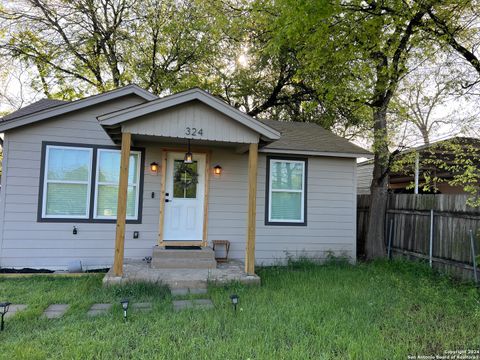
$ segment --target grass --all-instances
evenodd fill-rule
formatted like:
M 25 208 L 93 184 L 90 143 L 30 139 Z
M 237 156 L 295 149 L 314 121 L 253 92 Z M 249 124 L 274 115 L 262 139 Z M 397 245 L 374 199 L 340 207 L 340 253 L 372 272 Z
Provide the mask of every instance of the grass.
M 170 295 L 164 288 L 143 284 L 121 287 L 101 288 L 101 275 L 96 274 L 75 278 L 38 277 L 14 279 L 0 278 L 0 298 L 29 305 L 28 310 L 6 321 L 6 331 L 0 334 L 0 359 L 310 359 L 406 359 L 409 354 L 431 355 L 450 350 L 477 349 L 480 343 L 480 297 L 477 289 L 470 285 L 456 284 L 444 277 L 437 276 L 421 264 L 396 261 L 392 262 L 377 262 L 352 266 L 341 263 L 317 266 L 306 263 L 294 263 L 287 267 L 264 268 L 258 271 L 263 283 L 261 287 L 245 287 L 237 284 L 222 288 L 210 288 L 209 295 L 215 305 L 215 310 L 173 312 Z M 118 303 L 124 296 L 134 301 L 154 301 L 153 311 L 149 313 L 132 313 L 128 322 L 124 324 Z M 61 320 L 43 320 L 38 317 L 49 303 L 69 303 L 72 307 Z M 92 319 L 86 316 L 87 309 L 95 302 L 114 302 L 118 305 L 107 315 Z M 228 295 L 234 292 L 241 297 L 237 314 L 233 312 Z

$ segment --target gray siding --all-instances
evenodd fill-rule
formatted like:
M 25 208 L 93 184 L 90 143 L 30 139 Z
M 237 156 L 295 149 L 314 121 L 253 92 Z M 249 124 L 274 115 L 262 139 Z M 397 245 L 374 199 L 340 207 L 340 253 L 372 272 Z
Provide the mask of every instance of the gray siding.
M 37 211 L 42 141 L 51 141 L 88 144 L 113 145 L 110 139 L 99 125 L 96 119 L 98 115 L 141 103 L 144 99 L 134 96 L 128 96 L 111 102 L 91 107 L 81 111 L 9 131 L 5 135 L 5 152 L 3 168 L 0 215 L 1 236 L 0 267 L 46 267 L 54 269 L 64 269 L 70 260 L 82 259 L 87 267 L 107 266 L 112 263 L 115 225 L 96 223 L 37 223 Z M 152 176 L 145 175 L 143 224 L 127 224 L 126 257 L 145 256 L 145 249 L 152 247 L 150 239 L 156 236 L 158 229 L 158 203 L 148 195 L 158 187 L 152 183 Z M 136 230 L 142 231 L 142 238 L 133 240 L 132 232 Z M 147 149 L 146 164 L 151 156 L 158 157 Z M 78 235 L 72 235 L 73 224 L 78 227 Z
M 287 256 L 295 257 L 306 256 L 322 261 L 329 252 L 355 259 L 356 253 L 356 164 L 354 159 L 319 157 L 309 157 L 308 162 L 307 215 L 307 226 L 265 226 L 266 154 L 259 154 L 259 160 L 257 194 L 257 218 L 256 263 L 268 265 L 284 261 Z M 245 252 L 247 213 L 247 204 L 248 156 L 236 154 L 226 148 L 222 151 L 214 151 L 212 158 L 212 166 L 219 163 L 224 171 L 220 177 L 211 176 L 210 188 L 208 240 L 225 239 L 231 241 L 231 257 L 243 260 Z
M 123 131 L 138 134 L 164 137 L 171 138 L 191 138 L 197 140 L 206 140 L 223 142 L 242 143 L 254 143 L 258 142 L 258 134 L 221 113 L 198 101 L 193 101 L 178 107 L 171 108 L 140 117 L 122 124 Z M 190 133 L 185 132 L 187 127 L 190 127 Z M 196 130 L 195 134 L 192 133 L 194 127 Z M 197 133 L 201 129 L 201 134 Z
M 64 270 L 70 260 L 80 259 L 89 268 L 111 266 L 113 259 L 115 224 L 95 223 L 37 223 L 37 209 L 42 141 L 55 141 L 73 143 L 112 145 L 111 141 L 96 120 L 96 116 L 140 102 L 139 98 L 129 97 L 72 114 L 7 132 L 5 141 L 0 212 L 0 267 L 44 267 Z M 258 264 L 270 264 L 284 261 L 287 255 L 296 257 L 304 255 L 323 260 L 329 251 L 355 257 L 356 168 L 355 159 L 319 157 L 309 157 L 308 201 L 307 206 L 308 226 L 264 226 L 265 206 L 266 154 L 260 154 L 258 174 L 256 259 Z M 211 166 L 220 165 L 224 168 L 221 176 L 210 175 L 208 240 L 224 239 L 232 242 L 230 257 L 244 260 L 247 217 L 248 155 L 236 153 L 233 148 L 212 148 Z M 141 258 L 151 255 L 152 247 L 157 243 L 159 210 L 160 175 L 151 175 L 147 165 L 154 161 L 161 163 L 162 143 L 134 143 L 146 149 L 142 224 L 126 224 L 125 258 Z M 133 231 L 140 231 L 140 239 L 133 239 Z M 78 234 L 73 236 L 72 231 L 74 224 L 78 229 Z

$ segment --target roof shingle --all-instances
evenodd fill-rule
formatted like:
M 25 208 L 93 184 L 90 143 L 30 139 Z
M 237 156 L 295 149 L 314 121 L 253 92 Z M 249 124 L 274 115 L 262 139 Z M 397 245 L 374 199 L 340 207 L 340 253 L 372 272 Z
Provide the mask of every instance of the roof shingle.
M 11 120 L 28 115 L 57 106 L 67 103 L 66 101 L 51 99 L 42 99 L 38 101 L 22 108 L 14 112 L 7 115 L 0 119 L 0 122 Z
M 266 125 L 275 129 L 281 133 L 281 138 L 265 146 L 264 149 L 302 151 L 341 153 L 371 155 L 370 152 L 329 131 L 314 123 L 292 122 L 285 122 L 270 120 L 258 120 Z

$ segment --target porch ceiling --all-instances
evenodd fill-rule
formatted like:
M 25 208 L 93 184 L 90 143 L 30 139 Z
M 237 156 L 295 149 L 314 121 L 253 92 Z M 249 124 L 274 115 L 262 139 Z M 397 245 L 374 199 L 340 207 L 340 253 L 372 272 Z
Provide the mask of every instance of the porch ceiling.
M 248 151 L 248 146 L 244 143 L 220 141 L 205 140 L 199 139 L 179 138 L 144 135 L 132 134 L 132 144 L 136 146 L 143 144 L 161 144 L 162 146 L 169 147 L 171 146 L 172 148 L 180 146 L 186 148 L 188 144 L 189 140 L 192 147 L 207 148 L 217 147 L 222 148 L 235 148 L 237 152 L 244 153 Z M 121 133 L 115 135 L 115 142 L 119 144 L 121 143 Z

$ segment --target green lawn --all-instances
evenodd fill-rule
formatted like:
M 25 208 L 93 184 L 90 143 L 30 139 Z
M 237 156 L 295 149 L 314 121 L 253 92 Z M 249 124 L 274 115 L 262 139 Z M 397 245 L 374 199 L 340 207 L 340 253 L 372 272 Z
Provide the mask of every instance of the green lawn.
M 288 268 L 267 268 L 259 270 L 263 285 L 259 287 L 232 286 L 228 288 L 211 288 L 209 293 L 216 310 L 173 312 L 170 295 L 163 288 L 147 285 L 101 288 L 101 274 L 75 278 L 36 277 L 25 279 L 0 279 L 0 299 L 29 305 L 28 310 L 6 322 L 6 331 L 0 334 L 0 359 L 13 359 L 249 359 L 406 359 L 408 354 L 430 355 L 449 350 L 478 349 L 480 342 L 480 299 L 478 291 L 471 286 L 454 284 L 445 278 L 434 275 L 424 265 L 402 262 L 378 262 L 354 266 L 334 264 L 319 266 L 297 264 Z M 119 304 L 107 315 L 92 319 L 85 315 L 92 302 L 117 302 L 127 296 L 133 301 L 154 301 L 154 310 L 149 313 L 132 313 L 128 323 L 123 323 Z M 73 306 L 64 317 L 58 320 L 43 320 L 38 317 L 49 303 L 69 303 Z M 228 296 L 234 291 L 240 296 L 239 310 L 235 315 Z

